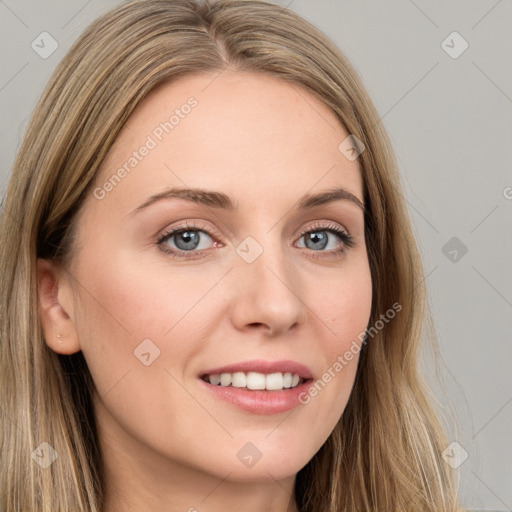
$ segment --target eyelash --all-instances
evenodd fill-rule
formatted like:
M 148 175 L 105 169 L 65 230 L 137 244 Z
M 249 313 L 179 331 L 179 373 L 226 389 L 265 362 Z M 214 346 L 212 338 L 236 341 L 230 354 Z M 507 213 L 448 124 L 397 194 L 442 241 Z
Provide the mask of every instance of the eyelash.
M 337 235 L 341 240 L 342 244 L 340 248 L 332 251 L 318 251 L 310 250 L 312 258 L 334 257 L 342 253 L 348 248 L 352 248 L 355 243 L 353 237 L 347 232 L 335 224 L 318 222 L 314 225 L 307 228 L 300 233 L 299 239 L 307 234 L 321 231 L 325 231 Z M 175 227 L 163 233 L 157 240 L 157 244 L 163 252 L 175 258 L 191 259 L 197 257 L 198 253 L 204 252 L 207 250 L 183 251 L 165 247 L 164 243 L 167 239 L 186 231 L 195 231 L 204 232 L 213 239 L 217 235 L 212 233 L 203 226 L 186 222 L 181 225 Z M 324 253 L 322 255 L 313 253 Z

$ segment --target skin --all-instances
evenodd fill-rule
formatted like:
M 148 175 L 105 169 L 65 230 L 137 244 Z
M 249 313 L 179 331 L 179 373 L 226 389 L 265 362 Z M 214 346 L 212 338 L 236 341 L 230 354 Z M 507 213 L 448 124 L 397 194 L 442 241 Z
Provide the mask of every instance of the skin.
M 329 108 L 305 90 L 265 75 L 227 70 L 218 75 L 191 75 L 153 91 L 133 113 L 101 167 L 96 184 L 100 188 L 163 121 L 193 95 L 199 104 L 101 200 L 89 194 L 80 212 L 77 227 L 77 247 L 69 269 L 62 269 L 50 261 L 38 260 L 40 315 L 49 348 L 64 355 L 82 350 L 96 385 L 94 400 L 100 443 L 106 466 L 107 512 L 156 511 L 297 511 L 292 491 L 297 472 L 313 457 L 335 427 L 349 399 L 357 366 L 357 354 L 310 402 L 285 413 L 262 415 L 246 412 L 207 393 L 197 376 L 203 371 L 226 364 L 255 359 L 296 361 L 308 365 L 316 381 L 369 324 L 372 288 L 364 234 L 363 210 L 351 200 L 338 200 L 300 212 L 294 205 L 305 195 L 342 187 L 363 202 L 362 182 L 358 162 L 348 160 L 337 148 L 348 135 Z M 204 206 L 185 199 L 164 199 L 133 215 L 129 214 L 151 196 L 170 187 L 195 187 L 226 193 L 239 207 L 237 212 Z M 201 244 L 193 259 L 173 258 L 157 244 L 158 235 L 184 222 L 199 224 Z M 344 242 L 331 232 L 327 248 L 307 245 L 302 230 L 326 234 L 325 224 L 347 231 L 355 244 L 334 255 Z M 238 255 L 236 247 L 250 235 L 264 251 L 250 264 Z M 144 339 L 151 339 L 161 354 L 147 367 L 133 353 Z M 249 441 L 263 454 L 251 468 L 241 463 L 236 453 Z M 176 237 L 165 242 L 177 251 Z

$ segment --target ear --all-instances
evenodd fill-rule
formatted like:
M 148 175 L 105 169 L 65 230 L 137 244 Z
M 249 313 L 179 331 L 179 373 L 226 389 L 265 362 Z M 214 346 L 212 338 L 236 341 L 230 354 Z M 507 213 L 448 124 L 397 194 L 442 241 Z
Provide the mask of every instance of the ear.
M 46 344 L 54 351 L 61 354 L 73 354 L 81 349 L 75 324 L 69 313 L 72 311 L 71 292 L 68 279 L 63 279 L 62 270 L 48 260 L 38 258 L 37 263 L 38 297 L 39 306 L 38 312 L 43 328 Z

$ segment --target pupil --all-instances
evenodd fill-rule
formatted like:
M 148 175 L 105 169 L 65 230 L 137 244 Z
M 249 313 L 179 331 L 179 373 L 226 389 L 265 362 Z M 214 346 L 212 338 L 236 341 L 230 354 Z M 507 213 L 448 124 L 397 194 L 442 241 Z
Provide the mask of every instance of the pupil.
M 328 238 L 326 232 L 320 231 L 321 232 L 310 233 L 306 235 L 306 240 L 305 244 L 311 249 L 321 249 L 325 248 L 328 242 Z M 314 246 L 312 247 L 308 246 L 308 242 L 313 242 Z

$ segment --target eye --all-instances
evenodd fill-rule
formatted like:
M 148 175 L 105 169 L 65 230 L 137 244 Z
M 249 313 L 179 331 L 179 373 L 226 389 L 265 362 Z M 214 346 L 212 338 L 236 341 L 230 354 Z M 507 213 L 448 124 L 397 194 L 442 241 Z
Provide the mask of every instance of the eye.
M 187 251 L 192 250 L 203 249 L 206 247 L 200 247 L 200 245 L 204 245 L 205 239 L 206 238 L 211 240 L 211 237 L 203 231 L 197 230 L 187 230 L 185 231 L 179 231 L 173 234 L 169 239 L 170 242 L 174 238 L 174 243 L 177 249 Z
M 164 233 L 157 242 L 163 251 L 177 257 L 190 257 L 195 254 L 195 251 L 201 251 L 209 249 L 211 247 L 222 246 L 216 240 L 215 242 L 211 234 L 200 226 L 192 224 L 186 224 L 174 228 Z M 192 253 L 190 255 L 184 253 Z
M 298 243 L 297 247 L 306 248 L 316 252 L 327 252 L 332 255 L 337 254 L 354 245 L 353 237 L 337 225 L 328 223 L 330 224 L 318 224 L 302 232 Z

